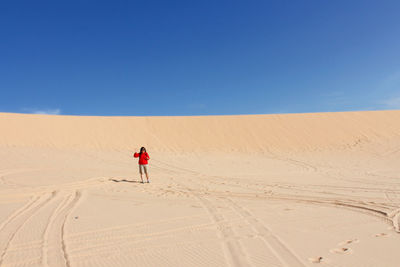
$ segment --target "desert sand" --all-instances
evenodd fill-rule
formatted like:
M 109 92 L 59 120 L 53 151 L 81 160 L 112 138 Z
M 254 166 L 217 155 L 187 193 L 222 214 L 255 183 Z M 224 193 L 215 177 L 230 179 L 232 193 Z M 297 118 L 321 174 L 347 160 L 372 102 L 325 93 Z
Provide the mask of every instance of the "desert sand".
M 94 117 L 0 113 L 0 266 L 278 266 L 400 266 L 400 111 L 371 111 L 305 114 L 171 117 Z M 145 145 L 151 158 L 149 164 L 150 184 L 140 184 L 137 160 L 131 155 Z

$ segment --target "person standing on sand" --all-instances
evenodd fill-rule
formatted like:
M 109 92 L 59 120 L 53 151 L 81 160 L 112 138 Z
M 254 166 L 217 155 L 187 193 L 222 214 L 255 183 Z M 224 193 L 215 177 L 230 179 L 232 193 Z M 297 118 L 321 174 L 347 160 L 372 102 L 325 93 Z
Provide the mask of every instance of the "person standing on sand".
M 150 158 L 147 152 L 146 151 L 145 147 L 141 147 L 140 152 L 141 153 L 134 153 L 134 158 L 139 158 L 139 171 L 141 179 L 141 183 L 144 183 L 142 175 L 144 170 L 147 179 L 147 183 L 149 183 L 149 180 L 147 167 L 148 161 Z

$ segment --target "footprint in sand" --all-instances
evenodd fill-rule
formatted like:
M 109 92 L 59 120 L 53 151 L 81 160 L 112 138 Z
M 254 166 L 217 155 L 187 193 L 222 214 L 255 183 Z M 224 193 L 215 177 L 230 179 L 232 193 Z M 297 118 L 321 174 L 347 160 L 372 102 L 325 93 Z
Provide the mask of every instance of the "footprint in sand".
M 321 263 L 323 258 L 324 257 L 319 256 L 321 257 L 312 257 L 308 258 L 309 261 L 313 263 Z
M 380 234 L 376 234 L 375 237 L 388 237 L 389 235 L 385 233 L 378 233 Z
M 331 253 L 340 254 L 348 254 L 352 252 L 353 251 L 349 248 L 343 247 L 344 248 L 339 248 L 331 249 L 330 251 Z
M 357 239 L 349 239 L 347 240 L 342 242 L 337 245 L 341 246 L 353 243 L 359 243 L 359 240 Z

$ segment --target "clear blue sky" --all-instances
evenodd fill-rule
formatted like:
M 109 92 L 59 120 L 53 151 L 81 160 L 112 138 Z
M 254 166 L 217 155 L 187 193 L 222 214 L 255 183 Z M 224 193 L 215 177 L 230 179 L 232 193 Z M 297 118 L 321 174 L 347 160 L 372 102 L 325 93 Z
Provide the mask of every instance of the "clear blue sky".
M 321 0 L 289 1 L 282 0 L 242 1 L 226 0 L 200 1 L 84 1 L 16 1 L 0 1 L 0 112 L 38 113 L 42 112 L 78 115 L 182 115 L 250 114 L 394 109 L 400 109 L 400 2 L 396 0 L 325 1 Z

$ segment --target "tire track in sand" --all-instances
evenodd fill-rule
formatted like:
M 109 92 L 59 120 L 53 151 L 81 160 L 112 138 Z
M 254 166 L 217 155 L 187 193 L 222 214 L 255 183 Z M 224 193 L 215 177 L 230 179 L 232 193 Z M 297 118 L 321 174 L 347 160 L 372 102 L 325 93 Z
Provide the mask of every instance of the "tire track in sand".
M 218 233 L 219 237 L 224 240 L 223 247 L 225 258 L 230 266 L 251 266 L 248 255 L 247 255 L 242 246 L 238 241 L 235 234 L 231 228 L 225 224 L 225 220 L 222 214 L 218 211 L 216 206 L 212 204 L 212 202 L 207 199 L 199 194 L 194 192 L 187 186 L 181 181 L 179 182 L 175 181 L 178 185 L 182 186 L 187 193 L 197 199 L 210 216 L 213 221 L 217 225 Z M 166 167 L 170 173 L 176 173 L 176 172 Z M 197 173 L 189 170 L 183 169 L 183 171 Z M 158 161 L 162 164 L 164 162 Z
M 376 203 L 366 202 L 361 203 L 358 201 L 353 199 L 349 199 L 346 194 L 346 198 L 320 198 L 309 195 L 302 195 L 286 193 L 286 194 L 276 192 L 272 195 L 269 195 L 265 198 L 269 199 L 286 200 L 306 203 L 309 204 L 325 205 L 349 209 L 379 218 L 393 226 L 393 227 L 396 232 L 400 232 L 400 210 L 398 204 L 393 201 L 388 197 L 387 193 L 396 193 L 396 190 L 391 190 L 390 192 L 386 190 L 386 197 L 391 203 L 395 210 L 387 205 L 381 206 Z M 175 165 L 165 163 L 161 161 L 156 161 L 167 167 L 160 167 L 173 173 L 172 169 L 180 170 L 184 172 L 192 174 L 202 178 L 211 178 L 213 177 L 199 172 L 178 167 L 173 166 Z M 243 196 L 251 197 L 249 194 L 232 193 L 229 195 L 238 197 Z M 258 198 L 263 198 L 265 197 L 255 192 L 255 196 Z M 223 192 L 218 193 L 225 198 L 227 194 Z M 224 184 L 231 186 L 230 182 L 224 181 Z M 254 188 L 245 188 L 254 190 Z M 290 185 L 287 189 L 291 189 Z M 225 178 L 222 176 L 215 176 L 220 177 Z M 316 172 L 318 169 L 315 169 Z
M 68 196 L 64 198 L 56 208 L 55 208 L 50 217 L 46 227 L 44 231 L 43 237 L 42 252 L 42 265 L 45 266 L 49 266 L 48 261 L 48 257 L 49 247 L 51 242 L 49 239 L 50 235 L 54 236 L 54 233 L 52 233 L 52 229 L 57 217 L 62 209 L 66 206 L 72 195 L 68 195 Z
M 0 226 L 0 233 L 2 232 L 4 227 L 5 227 L 17 217 L 19 216 L 28 210 L 32 205 L 39 200 L 39 198 L 38 196 L 34 196 L 22 207 L 10 215 Z
M 280 240 L 278 236 L 274 235 L 270 229 L 263 223 L 256 218 L 252 213 L 235 202 L 228 196 L 221 196 L 218 198 L 225 200 L 228 207 L 235 211 L 249 226 L 260 238 L 264 243 L 268 249 L 276 258 L 283 266 L 292 267 L 304 267 L 306 266 L 297 256 L 293 251 Z M 237 251 L 239 249 L 235 247 L 231 248 L 228 248 L 232 255 L 238 255 L 241 260 L 245 256 L 247 263 L 235 261 L 240 264 L 237 266 L 248 266 L 250 261 L 249 256 L 244 253 L 244 255 L 240 255 Z M 232 232 L 222 234 L 225 239 L 233 239 L 234 237 L 233 231 L 229 229 Z M 203 197 L 201 197 L 196 193 L 191 192 L 201 201 L 207 200 Z M 217 213 L 214 211 L 210 211 L 211 216 Z M 244 251 L 240 245 L 239 250 Z M 206 209 L 210 208 L 206 205 L 204 205 Z M 216 224 L 219 221 L 215 219 Z
M 290 267 L 306 267 L 288 246 L 283 243 L 278 236 L 274 235 L 270 229 L 263 223 L 259 220 L 249 211 L 235 202 L 230 198 L 225 198 L 232 208 L 241 216 L 246 220 L 249 225 L 261 238 L 264 242 L 281 262 L 283 265 Z
M 63 221 L 61 229 L 61 238 L 62 248 L 63 254 L 65 261 L 67 267 L 70 267 L 70 262 L 69 255 L 67 252 L 67 250 L 65 240 L 65 229 L 66 221 L 68 218 L 70 214 L 74 209 L 74 208 L 77 204 L 81 198 L 81 194 L 82 195 L 80 191 L 76 191 L 73 199 L 69 204 L 66 209 L 65 217 L 64 215 L 63 217 Z
M 42 266 L 64 266 L 69 267 L 71 266 L 69 254 L 67 250 L 67 246 L 65 240 L 65 231 L 66 223 L 68 219 L 70 214 L 74 209 L 81 198 L 82 194 L 78 189 L 72 193 L 64 197 L 64 198 L 58 206 L 54 211 L 49 220 L 48 224 L 46 228 L 43 236 L 42 259 Z
M 5 258 L 9 249 L 11 243 L 14 238 L 21 228 L 26 225 L 30 218 L 32 218 L 38 211 L 52 200 L 56 196 L 57 192 L 53 191 L 50 196 L 46 194 L 31 202 L 10 218 L 4 226 L 1 232 L 2 235 L 6 235 L 6 238 L 2 239 L 0 250 L 1 251 L 0 260 L 0 266 L 2 265 Z M 35 204 L 39 202 L 36 206 Z M 45 199 L 41 201 L 41 199 Z
M 221 239 L 226 241 L 224 243 L 225 256 L 231 266 L 251 266 L 249 256 L 246 254 L 244 249 L 237 239 L 233 230 L 222 223 L 224 219 L 212 202 L 197 192 L 194 191 L 180 181 L 180 182 L 174 181 L 184 187 L 186 191 L 199 200 L 199 201 L 211 216 L 214 222 L 218 227 Z M 270 230 L 251 214 L 238 205 L 230 199 L 222 196 L 222 199 L 226 199 L 229 203 L 229 207 L 242 217 L 251 227 L 255 233 L 259 235 L 273 255 L 284 265 L 290 267 L 305 266 L 290 249 L 286 246 L 275 236 L 274 236 Z M 194 171 L 178 168 L 185 172 L 189 172 L 197 176 L 207 177 L 207 176 Z M 201 188 L 204 186 L 196 181 L 190 181 L 198 184 Z M 173 167 L 171 164 L 169 167 Z
M 64 239 L 66 222 L 70 214 L 81 197 L 81 192 L 76 190 L 68 194 L 57 191 L 54 191 L 50 194 L 47 193 L 40 196 L 34 197 L 26 204 L 21 208 L 15 212 L 4 222 L 0 226 L 0 266 L 2 266 L 9 252 L 15 254 L 16 250 L 11 248 L 14 239 L 18 236 L 24 235 L 27 230 L 32 229 L 32 220 L 36 220 L 39 215 L 47 210 L 52 211 L 48 216 L 47 223 L 43 229 L 42 239 L 34 242 L 39 246 L 30 247 L 32 246 L 25 247 L 21 252 L 33 249 L 41 249 L 41 256 L 37 258 L 25 259 L 25 261 L 19 261 L 18 264 L 22 264 L 27 263 L 31 260 L 37 260 L 43 266 L 70 266 L 70 262 L 66 244 Z M 49 210 L 49 205 L 56 206 Z M 16 262 L 10 263 L 8 264 L 17 264 Z
M 223 222 L 227 220 L 225 220 L 222 214 L 218 212 L 217 208 L 207 199 L 196 194 L 194 195 L 200 202 L 210 215 L 212 219 L 217 226 L 220 234 L 220 238 L 224 241 L 224 247 L 226 258 L 231 266 L 250 266 L 248 256 L 243 249 L 242 245 L 238 242 L 232 229 Z

